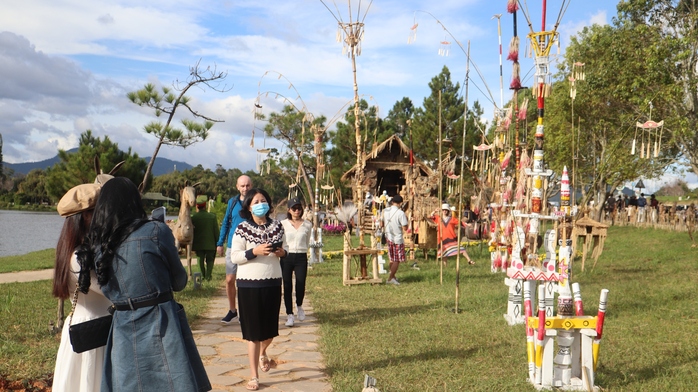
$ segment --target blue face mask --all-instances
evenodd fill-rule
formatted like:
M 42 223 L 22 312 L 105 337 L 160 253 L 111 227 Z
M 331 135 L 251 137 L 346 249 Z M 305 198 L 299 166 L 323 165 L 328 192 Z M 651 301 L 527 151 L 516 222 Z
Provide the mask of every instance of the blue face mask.
M 253 205 L 251 209 L 252 214 L 258 217 L 261 217 L 266 215 L 269 210 L 269 206 L 268 203 L 260 203 Z

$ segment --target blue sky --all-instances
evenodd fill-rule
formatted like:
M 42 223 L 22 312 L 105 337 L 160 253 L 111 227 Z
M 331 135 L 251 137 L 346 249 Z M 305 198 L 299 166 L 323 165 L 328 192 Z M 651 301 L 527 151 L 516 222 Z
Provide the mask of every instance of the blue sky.
M 282 109 L 283 101 L 263 93 L 269 91 L 280 92 L 295 100 L 296 94 L 288 88 L 290 82 L 301 97 L 293 102 L 315 114 L 334 118 L 353 97 L 351 62 L 336 41 L 337 17 L 346 22 L 350 18 L 347 0 L 325 1 L 332 13 L 318 0 L 277 1 L 227 0 L 108 0 L 24 0 L 4 5 L 0 17 L 0 129 L 4 140 L 3 159 L 11 163 L 42 160 L 54 156 L 58 149 L 76 148 L 79 134 L 90 128 L 97 137 L 107 135 L 124 150 L 130 147 L 141 156 L 152 156 L 156 140 L 141 130 L 153 117 L 151 112 L 131 104 L 125 95 L 149 82 L 167 86 L 185 79 L 195 62 L 227 72 L 227 92 L 192 90 L 195 108 L 206 115 L 226 121 L 215 125 L 207 140 L 184 149 L 164 147 L 158 155 L 213 169 L 217 163 L 226 168 L 255 169 L 257 150 L 250 147 L 254 104 L 258 99 L 265 113 Z M 470 104 L 477 99 L 486 110 L 485 117 L 491 120 L 494 106 L 510 98 L 511 63 L 505 59 L 512 34 L 512 16 L 506 12 L 507 0 L 444 0 L 439 2 L 410 0 L 351 1 L 354 20 L 359 6 L 366 25 L 361 54 L 357 59 L 359 93 L 385 116 L 396 101 L 408 96 L 418 107 L 429 93 L 428 82 L 447 65 L 454 81 L 464 84 L 466 57 L 456 42 L 471 46 L 471 57 L 483 78 L 472 68 L 469 95 Z M 615 1 L 564 1 L 569 5 L 559 24 L 562 55 L 570 37 L 587 25 L 610 23 L 616 12 Z M 522 2 L 536 32 L 542 29 L 541 1 Z M 496 14 L 501 14 L 504 92 L 500 94 L 499 47 Z M 520 55 L 523 85 L 532 85 L 532 60 Z M 546 27 L 555 24 L 562 1 L 548 1 Z M 529 31 L 523 13 L 518 13 L 518 35 L 524 37 Z M 256 132 L 255 147 L 279 145 Z M 418 24 L 416 41 L 408 45 L 412 25 Z M 449 49 L 449 56 L 439 56 L 439 49 Z M 552 49 L 552 62 L 558 60 L 557 49 Z M 522 39 L 520 53 L 526 51 L 526 39 Z M 441 46 L 440 41 L 451 41 L 450 46 Z

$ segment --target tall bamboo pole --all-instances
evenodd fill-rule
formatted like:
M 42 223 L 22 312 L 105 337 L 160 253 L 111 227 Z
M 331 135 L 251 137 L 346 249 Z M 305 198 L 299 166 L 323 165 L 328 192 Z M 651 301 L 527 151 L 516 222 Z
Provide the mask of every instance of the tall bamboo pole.
M 356 185 L 353 189 L 353 196 L 354 202 L 357 206 L 357 232 L 359 235 L 359 248 L 364 248 L 364 240 L 361 228 L 363 221 L 364 212 L 362 202 L 363 198 L 364 166 L 364 155 L 361 137 L 359 114 L 360 116 L 359 99 L 357 78 L 356 57 L 361 54 L 361 42 L 363 38 L 364 23 L 363 22 L 370 6 L 364 11 L 364 16 L 362 19 L 360 5 L 357 14 L 355 22 L 352 14 L 351 1 L 348 1 L 349 22 L 345 23 L 321 0 L 323 4 L 337 20 L 339 29 L 337 36 L 337 40 L 343 42 L 343 53 L 347 53 L 351 59 L 352 65 L 354 100 L 354 117 L 355 137 L 357 149 L 355 176 Z
M 318 215 L 319 211 L 319 196 L 320 182 L 323 176 L 324 168 L 322 146 L 322 136 L 324 132 L 324 129 L 316 124 L 313 124 L 314 146 L 316 157 L 315 190 L 313 202 L 313 229 L 311 237 L 311 260 L 314 262 L 322 262 L 322 248 L 321 229 L 319 226 L 319 219 Z
M 414 224 L 415 218 L 414 219 L 415 211 L 415 201 L 416 197 L 415 186 L 414 160 L 412 131 L 411 124 L 411 120 L 407 120 L 407 124 L 410 138 L 410 166 L 408 186 L 409 187 L 408 194 L 410 197 L 410 235 L 411 239 L 410 256 L 410 260 L 414 262 L 415 258 L 415 241 L 416 237 Z
M 467 61 L 466 71 L 465 86 L 464 120 L 462 140 L 461 165 L 460 170 L 459 203 L 457 211 L 458 230 L 457 237 L 458 247 L 459 247 L 456 259 L 456 275 L 455 298 L 455 305 L 454 312 L 459 314 L 459 302 L 460 294 L 459 290 L 460 276 L 460 255 L 461 257 L 460 246 L 462 237 L 461 232 L 461 220 L 463 212 L 463 203 L 464 181 L 465 177 L 464 173 L 465 167 L 464 163 L 465 159 L 465 150 L 467 126 L 468 101 L 469 73 L 469 61 Z M 468 52 L 467 59 L 470 59 L 470 41 L 468 41 Z
M 442 193 L 443 183 L 443 168 L 442 145 L 442 135 L 441 114 L 441 89 L 439 90 L 438 131 L 439 138 L 438 141 L 439 150 L 438 165 L 438 190 L 439 204 L 438 208 L 441 208 L 440 204 L 443 203 L 443 197 Z M 437 216 L 439 220 L 437 223 L 437 236 L 439 239 L 439 247 L 442 251 L 440 257 L 437 257 L 437 261 L 440 266 L 440 283 L 443 284 L 443 242 L 441 230 L 441 215 L 439 209 Z

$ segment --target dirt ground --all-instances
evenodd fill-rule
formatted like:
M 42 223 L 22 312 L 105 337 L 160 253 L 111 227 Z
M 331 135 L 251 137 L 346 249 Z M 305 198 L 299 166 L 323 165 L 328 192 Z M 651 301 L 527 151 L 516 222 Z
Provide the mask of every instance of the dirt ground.
M 29 380 L 9 381 L 2 375 L 0 375 L 0 392 L 12 391 L 23 392 L 48 392 L 52 391 L 51 384 L 52 386 L 52 380 Z

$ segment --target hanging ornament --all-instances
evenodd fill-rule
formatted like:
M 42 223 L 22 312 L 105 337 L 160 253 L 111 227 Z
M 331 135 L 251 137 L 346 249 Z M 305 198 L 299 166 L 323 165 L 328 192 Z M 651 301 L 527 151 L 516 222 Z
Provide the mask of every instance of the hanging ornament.
M 585 80 L 585 73 L 584 69 L 585 63 L 577 62 L 576 61 L 573 65 L 573 75 L 574 79 L 581 81 Z
M 444 40 L 440 42 L 440 47 L 438 51 L 438 54 L 442 56 L 448 56 L 450 51 L 451 43 L 450 41 Z
M 512 79 L 510 85 L 510 89 L 516 90 L 521 89 L 520 74 L 520 67 L 519 63 L 514 62 L 512 68 Z
M 518 62 L 519 50 L 519 44 L 520 44 L 518 36 L 513 36 L 510 42 L 509 49 L 509 53 L 506 59 L 514 62 Z
M 518 120 L 526 120 L 527 116 L 528 105 L 529 101 L 528 98 L 525 98 L 522 103 L 519 109 L 517 116 Z
M 410 44 L 416 42 L 417 36 L 417 32 L 418 24 L 416 21 L 416 13 L 415 11 L 415 16 L 413 26 L 410 27 L 410 32 L 408 38 L 408 44 Z

